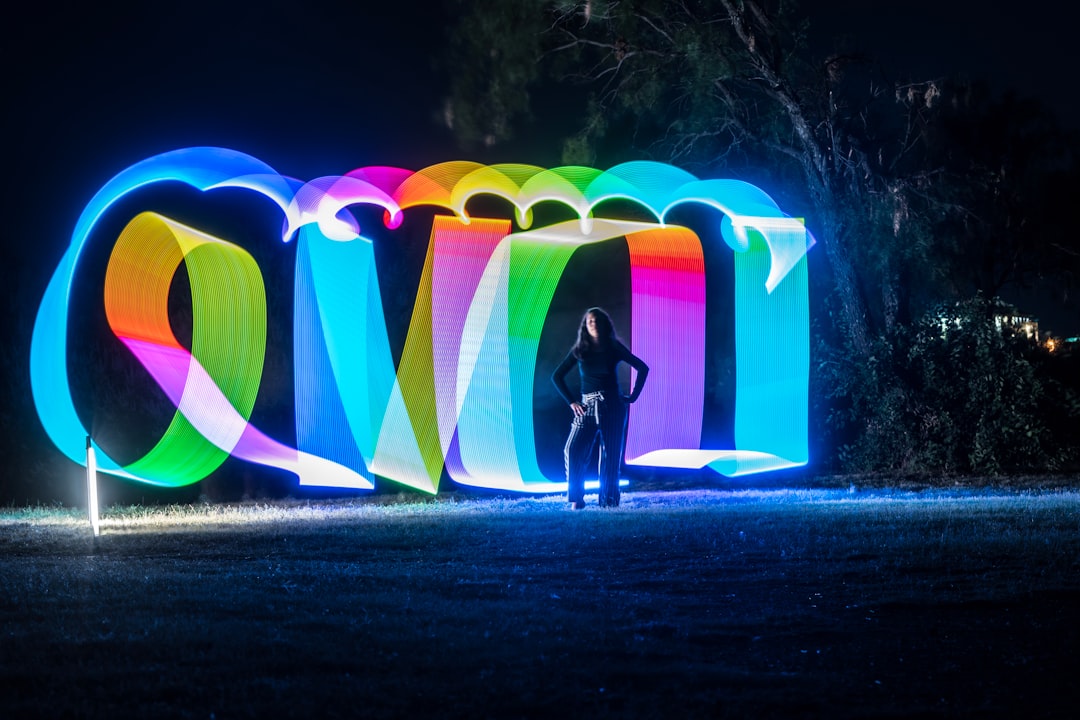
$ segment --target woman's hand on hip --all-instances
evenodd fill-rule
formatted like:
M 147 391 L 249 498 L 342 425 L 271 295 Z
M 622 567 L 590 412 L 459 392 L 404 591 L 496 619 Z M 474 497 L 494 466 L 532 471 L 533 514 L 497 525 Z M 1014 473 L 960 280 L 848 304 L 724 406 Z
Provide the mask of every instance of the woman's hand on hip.
M 581 417 L 585 415 L 585 409 L 583 405 L 577 402 L 573 402 L 570 406 L 573 412 L 576 417 Z

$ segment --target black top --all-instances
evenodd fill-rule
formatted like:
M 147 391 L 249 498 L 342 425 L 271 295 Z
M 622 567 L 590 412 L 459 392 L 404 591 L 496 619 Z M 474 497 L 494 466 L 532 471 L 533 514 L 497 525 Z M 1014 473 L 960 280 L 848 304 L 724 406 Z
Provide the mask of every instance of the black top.
M 635 385 L 627 400 L 632 403 L 639 396 L 649 371 L 647 364 L 635 355 L 619 341 L 615 340 L 605 348 L 593 350 L 579 359 L 570 351 L 553 373 L 552 380 L 559 393 L 568 404 L 579 402 L 580 398 L 574 399 L 565 381 L 565 376 L 573 365 L 577 363 L 580 375 L 581 395 L 599 391 L 618 396 L 620 391 L 616 369 L 619 362 L 626 362 L 638 372 Z

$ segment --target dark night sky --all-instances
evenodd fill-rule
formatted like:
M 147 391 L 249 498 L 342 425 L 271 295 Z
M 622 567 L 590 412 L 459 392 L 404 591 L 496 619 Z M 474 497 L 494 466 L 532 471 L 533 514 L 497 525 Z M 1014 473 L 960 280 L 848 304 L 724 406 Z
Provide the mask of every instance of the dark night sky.
M 1080 63 L 1075 31 L 1078 10 L 1070 4 L 1047 0 L 1007 3 L 990 3 L 969 0 L 805 0 L 804 7 L 821 7 L 811 15 L 811 35 L 820 42 L 822 33 L 850 36 L 858 48 L 881 59 L 895 70 L 897 79 L 951 76 L 984 81 L 999 92 L 1009 90 L 1041 100 L 1056 113 L 1064 126 L 1080 130 L 1080 98 L 1076 92 L 1074 76 Z
M 447 35 L 441 2 L 339 3 L 193 1 L 182 3 L 31 3 L 21 6 L 21 20 L 9 22 L 3 48 L 8 167 L 3 258 L 13 287 L 31 285 L 39 296 L 85 202 L 109 177 L 134 162 L 166 150 L 193 145 L 222 145 L 251 153 L 286 174 L 305 179 L 376 163 L 414 168 L 463 156 L 436 120 L 442 97 L 434 67 Z M 1074 25 L 1051 0 L 1030 0 L 1011 12 L 985 10 L 985 4 L 971 0 L 808 1 L 815 44 L 824 49 L 831 33 L 852 35 L 867 52 L 881 56 L 902 78 L 960 74 L 1041 99 L 1058 112 L 1063 124 L 1080 130 L 1080 108 L 1076 92 L 1063 93 L 1080 53 L 1072 36 Z M 511 159 L 541 164 L 553 154 L 554 141 L 537 138 L 536 156 Z

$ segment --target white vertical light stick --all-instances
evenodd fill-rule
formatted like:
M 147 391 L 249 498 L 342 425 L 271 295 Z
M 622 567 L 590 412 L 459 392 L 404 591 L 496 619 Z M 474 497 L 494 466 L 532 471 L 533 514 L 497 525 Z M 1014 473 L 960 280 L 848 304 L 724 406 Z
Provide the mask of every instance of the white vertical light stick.
M 88 504 L 89 519 L 92 527 L 93 533 L 95 537 L 99 536 L 100 530 L 97 485 L 97 478 L 96 457 L 95 452 L 92 446 L 91 438 L 87 435 L 86 442 L 86 456 L 87 478 Z

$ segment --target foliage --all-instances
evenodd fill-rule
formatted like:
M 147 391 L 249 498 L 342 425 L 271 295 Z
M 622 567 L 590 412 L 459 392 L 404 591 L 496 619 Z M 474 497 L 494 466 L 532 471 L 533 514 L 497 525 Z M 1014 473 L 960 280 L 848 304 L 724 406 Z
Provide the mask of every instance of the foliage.
M 979 297 L 953 305 L 941 306 L 915 323 L 876 340 L 870 363 L 854 363 L 835 351 L 819 364 L 820 381 L 836 402 L 825 421 L 839 446 L 838 462 L 845 471 L 991 475 L 1061 470 L 1076 460 L 1078 446 L 1066 429 L 1080 420 L 1077 393 L 1059 382 L 1049 370 L 1048 352 L 1022 333 L 1000 325 L 994 318 L 999 305 Z
M 1003 290 L 1053 281 L 1060 302 L 1080 278 L 1080 261 L 1067 214 L 1080 183 L 1075 143 L 1039 105 L 1009 96 L 999 100 L 977 85 L 942 79 L 900 83 L 879 64 L 840 45 L 823 58 L 808 51 L 808 20 L 793 0 L 643 0 L 636 2 L 539 0 L 511 5 L 492 1 L 463 5 L 458 40 L 455 70 L 468 78 L 452 87 L 447 107 L 470 108 L 489 146 L 509 139 L 512 127 L 559 125 L 550 119 L 565 115 L 578 121 L 562 135 L 563 162 L 603 165 L 642 155 L 679 164 L 701 174 L 734 176 L 765 184 L 793 214 L 806 213 L 825 272 L 814 274 L 829 311 L 816 316 L 822 370 L 814 379 L 829 406 L 822 409 L 830 439 L 825 450 L 848 470 L 897 469 L 909 472 L 1001 472 L 1058 468 L 1072 456 L 1069 422 L 1075 422 L 1074 391 L 1061 387 L 1036 349 L 989 327 L 980 300 L 948 309 L 966 320 L 941 332 L 934 307 L 978 294 L 990 299 Z M 539 102 L 554 87 L 557 110 Z M 464 141 L 479 134 L 454 127 Z
M 711 174 L 720 172 L 753 180 L 769 167 L 769 186 L 794 213 L 807 215 L 827 264 L 839 305 L 838 324 L 854 350 L 865 357 L 874 325 L 891 325 L 903 308 L 903 252 L 924 234 L 909 209 L 930 178 L 920 161 L 926 116 L 940 96 L 934 83 L 894 88 L 868 59 L 840 52 L 817 60 L 806 49 L 807 22 L 790 1 L 717 0 L 692 4 L 663 0 L 636 2 L 534 2 L 521 4 L 475 3 L 463 11 L 456 37 L 455 81 L 448 104 L 453 113 L 486 123 L 482 132 L 470 124 L 453 126 L 464 143 L 483 136 L 491 145 L 509 138 L 509 127 L 526 122 L 529 112 L 544 111 L 528 95 L 559 87 L 558 113 L 581 119 L 563 141 L 563 162 L 606 164 L 645 155 Z M 514 53 L 503 51 L 511 35 Z M 520 15 L 522 6 L 530 8 L 525 22 Z
M 927 250 L 927 259 L 943 289 L 961 296 L 977 293 L 993 298 L 1010 286 L 1028 287 L 1053 279 L 1053 286 L 1063 293 L 1075 285 L 1080 271 L 1080 255 L 1074 246 L 1072 199 L 1080 192 L 1080 166 L 1077 162 L 1077 139 L 1062 131 L 1054 117 L 1041 105 L 1010 95 L 996 100 L 984 86 L 961 83 L 946 83 L 941 90 L 945 101 L 938 104 L 928 131 L 925 163 L 940 169 L 940 178 L 931 197 L 925 198 L 934 242 Z
M 470 32 L 454 34 L 451 38 L 449 66 L 454 69 L 449 78 L 451 97 L 472 97 L 469 103 L 446 102 L 443 113 L 443 122 L 454 130 L 462 144 L 469 148 L 481 144 L 488 147 L 512 135 L 514 121 L 529 115 L 530 107 L 529 89 L 537 74 L 535 59 L 538 53 L 542 19 L 534 10 L 533 2 L 507 3 L 478 3 L 474 9 L 461 2 L 454 3 L 457 14 L 464 17 Z

